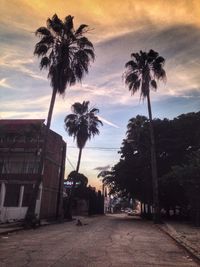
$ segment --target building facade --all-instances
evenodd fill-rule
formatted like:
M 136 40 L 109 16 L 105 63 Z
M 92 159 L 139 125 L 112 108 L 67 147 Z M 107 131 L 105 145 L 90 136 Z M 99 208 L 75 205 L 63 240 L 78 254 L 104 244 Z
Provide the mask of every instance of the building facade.
M 46 127 L 43 120 L 0 120 L 0 222 L 4 222 L 23 219 L 26 213 L 34 186 L 40 174 L 38 172 L 41 159 L 41 155 L 44 142 L 44 138 Z M 48 136 L 46 154 L 43 167 L 42 180 L 37 198 L 35 212 L 39 218 L 51 218 L 61 216 L 62 210 L 62 197 L 65 165 L 66 149 L 66 145 L 61 136 L 51 130 L 50 129 Z

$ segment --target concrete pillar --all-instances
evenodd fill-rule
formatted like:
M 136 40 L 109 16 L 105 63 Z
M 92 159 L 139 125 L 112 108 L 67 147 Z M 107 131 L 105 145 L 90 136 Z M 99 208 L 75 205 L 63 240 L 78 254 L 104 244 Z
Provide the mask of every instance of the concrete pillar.
M 41 204 L 42 194 L 43 188 L 43 184 L 41 183 L 39 187 L 39 193 L 38 197 L 36 201 L 35 214 L 36 214 L 39 219 L 40 217 L 40 212 Z
M 22 207 L 23 198 L 24 192 L 24 186 L 23 184 L 20 188 L 20 193 L 19 200 L 18 207 Z
M 0 208 L 3 208 L 4 204 L 5 197 L 6 193 L 6 188 L 5 183 L 2 183 L 1 185 L 0 200 Z

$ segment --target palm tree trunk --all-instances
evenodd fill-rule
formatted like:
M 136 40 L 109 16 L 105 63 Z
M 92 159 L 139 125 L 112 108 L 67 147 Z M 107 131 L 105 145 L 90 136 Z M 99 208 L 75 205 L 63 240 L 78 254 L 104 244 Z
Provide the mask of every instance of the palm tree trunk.
M 38 177 L 35 184 L 31 197 L 30 201 L 25 218 L 26 223 L 28 224 L 32 224 L 32 221 L 35 220 L 36 214 L 35 215 L 35 210 L 37 198 L 39 191 L 39 187 L 42 181 L 43 176 L 43 172 L 44 164 L 46 156 L 47 148 L 47 143 L 48 135 L 50 127 L 52 115 L 56 97 L 56 90 L 53 90 L 51 98 L 50 106 L 49 108 L 47 120 L 47 124 L 45 129 L 44 136 L 43 135 L 44 140 L 41 153 L 39 166 L 38 169 Z
M 49 109 L 48 113 L 47 122 L 47 135 L 48 133 L 50 128 L 53 111 L 53 109 L 55 104 L 56 96 L 57 91 L 53 89 L 51 100 Z
M 75 186 L 76 186 L 77 176 L 75 176 L 74 179 L 70 192 L 69 199 L 68 211 L 66 215 L 66 218 L 70 220 L 72 220 L 72 211 L 73 201 Z M 78 161 L 77 160 L 76 174 L 78 174 L 80 166 L 81 157 L 82 153 L 82 149 L 84 148 L 80 148 L 79 150 Z
M 82 148 L 79 149 L 79 153 L 78 160 L 76 170 L 77 174 L 79 171 L 80 165 L 82 152 Z
M 160 221 L 160 213 L 159 204 L 158 185 L 157 166 L 156 156 L 155 147 L 155 141 L 153 124 L 151 106 L 150 99 L 150 95 L 148 92 L 147 97 L 148 109 L 150 125 L 150 130 L 151 148 L 151 164 L 152 178 L 153 196 L 153 204 L 154 212 L 153 217 L 154 223 L 159 223 Z

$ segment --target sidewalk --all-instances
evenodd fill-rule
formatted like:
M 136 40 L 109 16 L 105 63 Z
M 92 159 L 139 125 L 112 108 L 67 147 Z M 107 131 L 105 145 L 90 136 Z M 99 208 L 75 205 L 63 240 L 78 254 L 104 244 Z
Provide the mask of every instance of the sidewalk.
M 165 232 L 175 240 L 182 246 L 184 247 L 193 255 L 199 260 L 200 260 L 200 227 L 196 227 L 186 222 L 182 222 L 170 221 L 165 221 L 164 225 L 159 225 L 159 228 L 163 230 Z
M 23 222 L 12 222 L 10 223 L 6 223 L 0 224 L 0 235 L 6 235 L 10 233 L 19 231 L 24 229 Z M 45 220 L 41 220 L 41 226 L 44 226 L 49 225 L 54 223 L 56 222 L 49 222 Z
M 5 235 L 12 232 L 18 231 L 23 229 L 22 223 L 18 222 L 15 222 L 11 223 L 6 223 L 0 224 L 0 235 Z

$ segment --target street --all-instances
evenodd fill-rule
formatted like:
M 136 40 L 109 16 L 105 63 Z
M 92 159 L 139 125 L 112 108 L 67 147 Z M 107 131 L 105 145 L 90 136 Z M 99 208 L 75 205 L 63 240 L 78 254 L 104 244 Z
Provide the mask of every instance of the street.
M 155 225 L 148 221 L 144 221 L 138 218 L 121 214 L 117 215 L 97 216 L 89 218 L 80 218 L 84 226 L 76 226 L 76 221 L 61 223 L 39 228 L 35 230 L 25 230 L 10 234 L 6 236 L 0 236 L 0 267 L 14 267 L 30 266 L 45 267 L 49 266 L 54 267 L 105 267 L 109 266 L 116 267 L 130 266 L 137 267 L 157 266 L 166 267 L 176 266 L 185 267 L 200 266 L 192 260 L 190 256 L 169 237 L 164 233 Z

